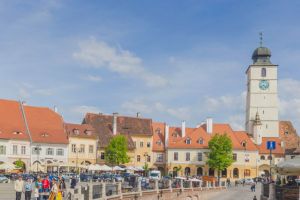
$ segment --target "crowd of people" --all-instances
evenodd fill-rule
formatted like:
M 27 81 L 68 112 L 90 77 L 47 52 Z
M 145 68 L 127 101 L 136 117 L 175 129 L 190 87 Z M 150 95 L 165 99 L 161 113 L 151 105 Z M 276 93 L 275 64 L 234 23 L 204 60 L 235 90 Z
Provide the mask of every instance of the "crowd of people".
M 17 180 L 16 180 L 14 184 L 14 188 L 16 192 L 16 200 L 21 200 L 23 193 L 25 196 L 25 200 L 31 200 L 32 196 L 33 196 L 35 200 L 62 200 L 66 187 L 65 180 L 61 177 L 56 178 L 54 177 L 49 178 L 49 176 L 43 177 L 45 178 L 38 177 L 34 180 L 30 179 L 23 181 L 22 176 L 19 176 Z M 75 184 L 73 180 L 73 186 L 71 183 L 71 187 L 76 187 L 76 181 L 75 179 Z

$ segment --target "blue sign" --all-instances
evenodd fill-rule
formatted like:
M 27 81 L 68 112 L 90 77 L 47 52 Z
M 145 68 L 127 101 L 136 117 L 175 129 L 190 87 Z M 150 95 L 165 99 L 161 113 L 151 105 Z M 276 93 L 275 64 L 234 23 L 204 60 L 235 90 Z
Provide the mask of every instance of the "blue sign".
M 267 141 L 267 148 L 268 150 L 272 150 L 276 149 L 276 142 L 274 141 Z

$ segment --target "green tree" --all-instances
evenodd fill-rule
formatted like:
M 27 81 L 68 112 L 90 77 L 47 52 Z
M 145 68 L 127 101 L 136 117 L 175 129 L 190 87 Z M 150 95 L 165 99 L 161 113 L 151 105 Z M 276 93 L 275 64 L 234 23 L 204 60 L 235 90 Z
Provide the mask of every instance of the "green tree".
M 127 141 L 126 137 L 122 135 L 118 135 L 118 136 L 113 137 L 110 141 L 108 145 L 105 149 L 105 161 L 111 165 L 118 165 L 128 163 L 130 160 L 129 156 L 127 154 Z
M 145 163 L 143 167 L 144 171 L 144 175 L 147 176 L 149 171 L 149 167 L 148 163 Z
M 14 163 L 16 167 L 20 169 L 24 169 L 25 165 L 24 166 L 24 162 L 19 159 L 20 160 L 15 161 Z
M 232 142 L 230 138 L 228 137 L 226 133 L 224 134 L 217 134 L 213 136 L 208 145 L 210 150 L 208 157 L 207 164 L 208 164 L 210 168 L 217 170 L 218 174 L 218 181 L 220 181 L 220 172 L 230 166 L 233 162 L 232 146 Z
M 174 168 L 175 174 L 175 176 L 178 176 L 178 171 L 179 173 L 182 169 L 182 166 L 180 164 L 179 166 Z

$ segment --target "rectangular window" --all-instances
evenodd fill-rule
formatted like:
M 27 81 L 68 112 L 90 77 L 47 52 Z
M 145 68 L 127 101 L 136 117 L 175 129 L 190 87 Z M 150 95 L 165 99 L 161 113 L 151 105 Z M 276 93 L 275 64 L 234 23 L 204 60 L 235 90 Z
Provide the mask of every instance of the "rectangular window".
M 202 161 L 203 159 L 202 153 L 200 152 L 198 152 L 198 161 Z
M 251 174 L 249 169 L 245 169 L 245 176 L 250 176 Z
M 57 149 L 56 151 L 56 155 L 61 156 L 65 155 L 64 154 L 64 150 L 62 149 Z
M 137 162 L 140 162 L 140 155 L 137 155 Z
M 81 144 L 80 147 L 80 153 L 85 153 L 85 145 Z
M 46 155 L 53 155 L 54 151 L 53 148 L 47 148 Z
M 235 152 L 233 155 L 233 160 L 236 161 L 237 161 L 237 154 Z
M 186 161 L 190 161 L 190 153 L 188 151 L 186 154 Z
M 157 157 L 156 162 L 163 162 L 163 154 L 157 154 Z
M 100 154 L 100 159 L 103 160 L 105 159 L 105 154 L 106 153 L 102 152 Z
M 0 155 L 5 155 L 6 153 L 6 146 L 2 145 L 0 147 Z
M 24 155 L 26 154 L 26 146 L 21 146 L 21 154 Z
M 151 162 L 151 156 L 147 156 L 147 162 Z
M 71 147 L 71 151 L 72 153 L 76 153 L 76 144 L 72 144 Z
M 140 147 L 143 147 L 143 142 L 140 142 Z
M 89 153 L 93 153 L 94 151 L 94 146 L 93 145 L 89 145 Z
M 17 145 L 13 145 L 13 155 L 17 155 L 18 153 L 18 146 Z
M 147 147 L 150 148 L 151 147 L 151 143 L 149 142 L 147 142 Z
M 174 152 L 174 161 L 178 161 L 178 152 Z

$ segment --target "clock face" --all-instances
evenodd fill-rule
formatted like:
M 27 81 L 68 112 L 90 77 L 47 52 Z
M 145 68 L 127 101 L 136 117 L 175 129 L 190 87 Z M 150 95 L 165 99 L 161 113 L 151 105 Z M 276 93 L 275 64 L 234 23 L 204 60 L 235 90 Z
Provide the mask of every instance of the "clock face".
M 261 80 L 259 83 L 259 85 L 260 89 L 265 90 L 269 88 L 269 82 L 266 80 Z

